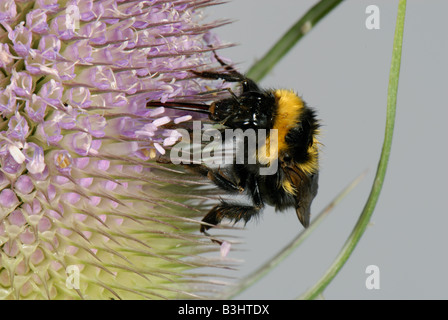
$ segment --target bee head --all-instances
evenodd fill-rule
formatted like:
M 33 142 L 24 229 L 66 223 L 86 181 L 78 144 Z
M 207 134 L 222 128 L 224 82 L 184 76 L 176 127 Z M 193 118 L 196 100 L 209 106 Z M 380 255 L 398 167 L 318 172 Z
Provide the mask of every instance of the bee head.
M 246 92 L 238 97 L 226 98 L 212 103 L 209 110 L 210 112 L 210 119 L 221 123 L 233 128 L 248 129 L 246 128 L 260 129 L 262 128 L 267 129 L 271 127 L 273 117 L 272 110 L 273 106 L 275 103 L 275 98 L 268 94 L 260 92 Z

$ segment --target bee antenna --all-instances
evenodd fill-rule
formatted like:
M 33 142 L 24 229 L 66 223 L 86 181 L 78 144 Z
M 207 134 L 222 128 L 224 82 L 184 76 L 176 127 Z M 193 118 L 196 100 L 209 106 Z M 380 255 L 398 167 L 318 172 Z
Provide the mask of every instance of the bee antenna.
M 210 114 L 209 107 L 209 105 L 183 102 L 164 102 L 164 103 L 157 101 L 150 101 L 145 105 L 148 107 L 164 107 L 166 108 L 180 110 L 185 111 L 189 111 L 206 114 Z

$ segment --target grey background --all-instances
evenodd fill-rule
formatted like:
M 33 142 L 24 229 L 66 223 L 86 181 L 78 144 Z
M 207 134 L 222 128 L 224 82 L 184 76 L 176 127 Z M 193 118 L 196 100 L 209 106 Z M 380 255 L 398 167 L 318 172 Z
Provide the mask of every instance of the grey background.
M 408 0 L 395 132 L 388 171 L 381 196 L 369 227 L 349 260 L 324 293 L 324 299 L 448 299 L 448 254 L 447 153 L 448 48 L 446 15 L 448 11 L 448 0 Z M 354 226 L 368 196 L 378 161 L 384 134 L 387 88 L 398 0 L 373 1 L 347 0 L 342 3 L 326 18 L 319 23 L 273 70 L 260 84 L 265 87 L 295 89 L 311 107 L 317 109 L 323 124 L 320 188 L 312 209 L 315 216 L 344 187 L 364 170 L 369 169 L 368 175 L 361 183 L 330 215 L 303 245 L 263 280 L 237 297 L 237 299 L 291 299 L 297 297 L 320 278 L 335 258 Z M 219 54 L 237 63 L 238 70 L 247 71 L 250 65 L 267 51 L 269 47 L 317 1 L 269 0 L 234 0 L 228 3 L 206 9 L 207 19 L 222 18 L 237 19 L 235 23 L 215 30 L 223 41 L 240 43 L 237 47 L 223 50 Z M 251 272 L 286 245 L 302 229 L 293 210 L 282 214 L 267 208 L 258 222 L 250 222 L 244 230 L 236 232 L 245 242 L 240 251 L 230 251 L 230 258 L 245 260 L 238 271 L 229 274 L 238 278 Z M 380 8 L 380 30 L 368 30 L 365 26 L 365 8 L 373 3 Z M 380 268 L 380 290 L 366 290 L 366 266 L 374 264 Z

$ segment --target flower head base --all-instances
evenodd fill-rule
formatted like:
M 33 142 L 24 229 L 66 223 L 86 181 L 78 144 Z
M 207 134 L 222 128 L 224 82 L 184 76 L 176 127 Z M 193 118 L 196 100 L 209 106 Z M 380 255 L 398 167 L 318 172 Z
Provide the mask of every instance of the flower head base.
M 103 1 L 75 0 L 67 2 L 38 0 L 34 2 L 3 0 L 0 5 L 0 129 L 0 298 L 163 298 L 196 296 L 185 285 L 183 270 L 208 264 L 207 260 L 196 256 L 211 245 L 190 231 L 199 226 L 191 222 L 209 204 L 196 187 L 202 184 L 186 174 L 156 163 L 153 158 L 175 143 L 179 137 L 175 130 L 166 128 L 166 124 L 177 124 L 191 119 L 191 115 L 161 108 L 146 109 L 147 100 L 197 99 L 197 93 L 206 91 L 210 81 L 195 79 L 189 70 L 213 63 L 211 48 L 223 47 L 210 35 L 210 30 L 226 21 L 201 24 L 199 8 L 217 3 L 213 0 L 199 1 Z M 196 199 L 194 207 L 186 200 Z M 201 99 L 207 100 L 212 96 L 202 95 Z M 222 84 L 216 83 L 214 89 L 219 89 Z

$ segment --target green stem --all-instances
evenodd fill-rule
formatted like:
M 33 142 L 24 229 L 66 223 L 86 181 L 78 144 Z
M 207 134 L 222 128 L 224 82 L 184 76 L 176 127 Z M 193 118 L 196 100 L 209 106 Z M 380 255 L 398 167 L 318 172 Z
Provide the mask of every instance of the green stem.
M 231 299 L 238 295 L 259 280 L 293 252 L 316 228 L 331 211 L 362 179 L 365 176 L 366 172 L 365 172 L 359 176 L 332 200 L 319 214 L 313 221 L 307 229 L 305 229 L 300 233 L 276 255 L 258 269 L 238 282 L 236 286 L 233 287 L 222 295 L 219 299 Z
M 314 6 L 282 36 L 272 48 L 258 61 L 251 67 L 247 74 L 247 76 L 257 82 L 261 80 L 288 51 L 325 16 L 336 6 L 344 0 L 322 0 Z
M 381 155 L 377 170 L 376 176 L 368 199 L 355 227 L 340 252 L 331 266 L 319 281 L 299 298 L 304 299 L 314 299 L 323 291 L 336 275 L 345 263 L 358 243 L 368 224 L 377 202 L 381 191 L 385 176 L 390 154 L 395 121 L 397 94 L 401 60 L 402 44 L 404 25 L 406 6 L 406 0 L 400 0 L 398 7 L 397 22 L 394 39 L 393 48 L 392 59 L 390 71 L 387 104 L 387 114 L 385 134 Z

